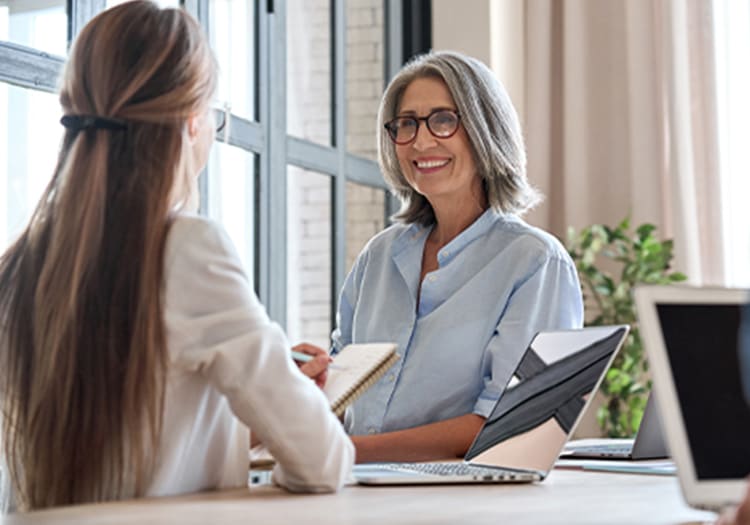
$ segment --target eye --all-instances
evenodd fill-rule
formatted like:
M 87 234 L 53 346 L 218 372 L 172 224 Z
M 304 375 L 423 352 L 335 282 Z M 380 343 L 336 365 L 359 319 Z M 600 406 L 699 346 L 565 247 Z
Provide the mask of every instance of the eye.
M 433 125 L 440 126 L 451 126 L 457 121 L 456 117 L 454 113 L 447 111 L 440 111 L 435 113 L 430 116 L 430 121 Z
M 417 127 L 417 122 L 415 119 L 408 117 L 402 117 L 404 118 L 399 118 L 395 120 L 395 126 L 397 130 L 409 131 Z

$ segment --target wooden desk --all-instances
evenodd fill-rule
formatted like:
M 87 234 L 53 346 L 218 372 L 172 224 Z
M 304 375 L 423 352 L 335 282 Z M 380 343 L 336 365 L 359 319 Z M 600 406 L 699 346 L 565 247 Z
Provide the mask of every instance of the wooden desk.
M 543 483 L 531 485 L 502 485 L 391 487 L 370 487 L 348 486 L 336 495 L 291 495 L 275 487 L 267 486 L 170 498 L 135 500 L 122 502 L 79 506 L 6 517 L 0 522 L 9 525 L 45 523 L 66 524 L 104 524 L 135 523 L 164 524 L 342 524 L 372 525 L 411 524 L 427 525 L 442 524 L 632 524 L 673 524 L 715 519 L 715 514 L 689 509 L 682 500 L 676 477 L 585 472 L 570 470 L 555 470 Z

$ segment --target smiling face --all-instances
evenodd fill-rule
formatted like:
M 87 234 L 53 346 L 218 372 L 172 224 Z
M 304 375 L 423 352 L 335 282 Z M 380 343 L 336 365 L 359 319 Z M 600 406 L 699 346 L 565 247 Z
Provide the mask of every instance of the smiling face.
M 426 197 L 436 211 L 442 206 L 455 206 L 464 203 L 475 203 L 484 197 L 481 182 L 477 174 L 471 146 L 465 128 L 460 124 L 457 132 L 449 138 L 443 139 L 437 138 L 430 133 L 424 121 L 420 121 L 419 128 L 415 140 L 407 145 L 395 145 L 396 152 L 401 170 L 409 184 L 419 193 Z M 434 77 L 415 78 L 404 91 L 397 116 L 427 117 L 431 112 L 440 109 L 458 110 L 446 85 L 441 79 Z

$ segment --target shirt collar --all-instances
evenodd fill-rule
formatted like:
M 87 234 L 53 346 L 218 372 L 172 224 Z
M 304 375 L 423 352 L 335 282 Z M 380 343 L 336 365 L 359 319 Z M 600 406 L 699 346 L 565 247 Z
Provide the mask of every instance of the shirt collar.
M 439 255 L 445 254 L 445 258 L 449 259 L 461 251 L 470 243 L 486 234 L 498 220 L 500 220 L 504 215 L 489 208 L 481 215 L 468 227 L 446 245 L 442 248 Z M 415 223 L 408 226 L 401 234 L 397 236 L 392 245 L 392 257 L 396 258 L 399 254 L 405 250 L 418 248 L 421 252 L 426 237 L 432 229 L 433 225 L 425 226 Z
M 477 239 L 485 235 L 502 215 L 489 208 L 470 225 L 441 249 L 439 255 L 439 259 L 443 258 L 449 259 L 461 251 L 468 245 Z

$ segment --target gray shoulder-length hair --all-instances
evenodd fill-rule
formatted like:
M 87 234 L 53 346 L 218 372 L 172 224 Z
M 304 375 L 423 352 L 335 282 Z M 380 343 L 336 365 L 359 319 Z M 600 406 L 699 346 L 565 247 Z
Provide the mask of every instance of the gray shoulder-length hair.
M 435 220 L 434 212 L 427 199 L 412 188 L 401 171 L 395 148 L 384 127 L 385 123 L 397 116 L 403 94 L 409 84 L 417 78 L 435 77 L 443 80 L 452 96 L 469 139 L 478 175 L 482 180 L 488 203 L 495 211 L 520 215 L 538 203 L 542 196 L 527 182 L 525 148 L 517 114 L 505 89 L 493 73 L 480 61 L 459 53 L 443 51 L 430 53 L 415 57 L 391 80 L 381 101 L 378 117 L 378 149 L 380 166 L 386 181 L 402 201 L 402 209 L 392 218 L 407 223 L 432 224 Z

